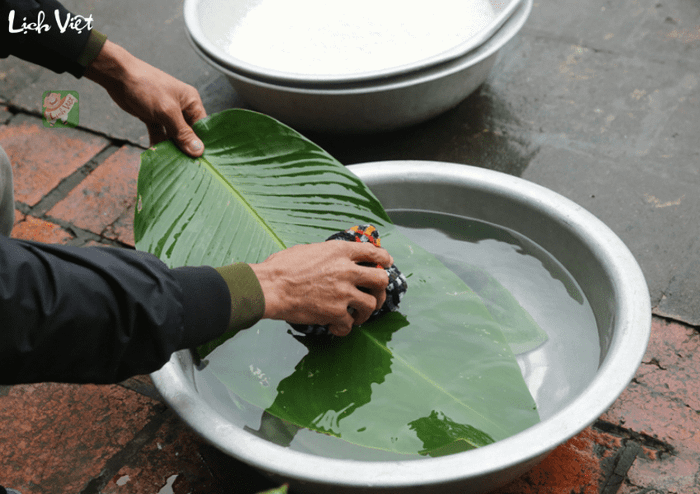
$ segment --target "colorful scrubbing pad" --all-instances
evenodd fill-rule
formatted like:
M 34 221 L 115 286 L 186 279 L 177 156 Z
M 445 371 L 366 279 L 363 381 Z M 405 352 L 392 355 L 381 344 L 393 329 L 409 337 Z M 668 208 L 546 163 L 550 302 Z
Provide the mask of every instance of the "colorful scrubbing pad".
M 396 311 L 403 296 L 407 289 L 407 284 L 406 277 L 399 271 L 395 265 L 385 269 L 381 265 L 377 265 L 377 267 L 385 270 L 389 276 L 389 283 L 386 289 L 386 300 L 380 309 L 377 310 L 369 317 L 368 322 L 373 320 L 388 312 Z M 368 242 L 380 248 L 381 242 L 377 231 L 375 227 L 371 225 L 359 225 L 332 235 L 326 240 L 342 240 L 354 242 Z M 331 335 L 327 326 L 291 324 L 294 329 L 304 334 L 317 335 Z M 361 263 L 361 265 L 372 266 L 368 263 Z

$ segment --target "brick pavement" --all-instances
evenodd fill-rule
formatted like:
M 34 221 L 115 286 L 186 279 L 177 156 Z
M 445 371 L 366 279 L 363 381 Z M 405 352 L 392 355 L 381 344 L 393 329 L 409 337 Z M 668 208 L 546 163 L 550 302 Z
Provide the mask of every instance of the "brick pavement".
M 25 494 L 169 493 L 254 493 L 277 487 L 262 476 L 203 442 L 164 405 L 148 376 L 138 376 L 120 384 L 108 386 L 82 386 L 50 383 L 0 387 L 0 464 L 3 482 Z M 662 494 L 699 492 L 700 436 L 697 426 L 700 402 L 696 384 L 700 373 L 700 337 L 696 328 L 654 316 L 650 346 L 635 378 L 615 404 L 593 425 L 557 449 L 536 468 L 501 490 L 497 494 Z M 79 246 L 107 245 L 119 248 L 133 248 L 131 226 L 140 148 L 79 129 L 44 129 L 38 116 L 0 107 L 0 143 L 12 158 L 18 185 L 14 237 Z

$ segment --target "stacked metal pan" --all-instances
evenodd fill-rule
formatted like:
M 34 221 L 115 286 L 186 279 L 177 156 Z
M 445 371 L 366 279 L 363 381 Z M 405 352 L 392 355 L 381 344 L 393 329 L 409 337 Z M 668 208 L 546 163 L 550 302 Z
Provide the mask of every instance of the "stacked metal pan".
M 274 53 L 279 45 L 278 59 L 264 56 L 263 46 L 259 59 L 251 48 L 254 42 L 237 41 L 235 36 L 253 9 L 273 0 L 184 0 L 184 13 L 187 32 L 192 47 L 203 59 L 225 75 L 239 95 L 252 107 L 299 129 L 327 132 L 360 133 L 387 131 L 421 122 L 454 107 L 480 86 L 487 78 L 501 49 L 520 31 L 530 13 L 533 0 L 485 0 L 492 11 L 478 30 L 467 29 L 468 15 L 463 18 L 465 28 L 461 32 L 458 15 L 464 15 L 464 2 L 455 1 L 463 10 L 452 16 L 444 9 L 445 32 L 453 30 L 452 38 L 441 34 L 440 19 L 431 20 L 438 29 L 427 26 L 422 34 L 430 43 L 416 39 L 417 44 L 401 43 L 400 36 L 393 39 L 385 33 L 404 30 L 403 25 L 391 23 L 399 12 L 373 7 L 370 14 L 354 16 L 349 22 L 361 23 L 371 18 L 372 26 L 347 26 L 355 36 L 352 47 L 362 49 L 362 43 L 391 42 L 381 59 L 368 60 L 366 69 L 360 56 L 334 64 L 320 59 L 316 66 L 303 57 L 316 46 L 323 46 L 324 39 L 316 39 L 317 44 L 308 49 L 293 41 L 305 34 L 303 24 L 295 32 L 284 29 L 285 23 L 300 24 L 299 19 L 308 19 L 309 25 L 324 26 L 324 19 L 311 17 L 312 12 L 300 12 L 294 19 L 288 12 L 270 13 L 269 23 L 261 23 L 263 30 L 267 25 L 272 31 L 261 34 L 261 40 L 274 40 L 267 52 Z M 313 0 L 288 3 L 301 9 L 313 7 Z M 432 6 L 428 3 L 403 3 L 405 9 L 412 5 L 428 10 Z M 346 36 L 335 39 L 333 49 L 341 49 Z M 306 29 L 308 36 L 320 38 L 323 31 Z M 430 41 L 439 38 L 455 43 L 450 46 Z M 413 12 L 413 18 L 428 17 L 429 12 Z M 319 53 L 339 58 L 328 50 L 319 49 Z M 362 39 L 377 34 L 371 30 L 381 31 L 375 40 Z M 378 7 L 385 0 L 375 0 Z M 411 36 L 407 30 L 400 35 Z

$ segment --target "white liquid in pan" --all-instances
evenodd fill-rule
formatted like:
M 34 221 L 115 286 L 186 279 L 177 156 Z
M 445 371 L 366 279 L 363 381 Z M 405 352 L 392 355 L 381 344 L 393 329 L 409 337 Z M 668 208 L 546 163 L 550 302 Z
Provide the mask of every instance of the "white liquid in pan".
M 485 28 L 497 17 L 489 0 L 436 0 L 414 5 L 404 0 L 354 0 L 350 3 L 325 0 L 257 0 L 230 30 L 226 41 L 229 53 L 234 57 L 251 65 L 282 72 L 318 75 L 340 75 L 370 72 L 414 63 L 443 53 L 465 42 Z

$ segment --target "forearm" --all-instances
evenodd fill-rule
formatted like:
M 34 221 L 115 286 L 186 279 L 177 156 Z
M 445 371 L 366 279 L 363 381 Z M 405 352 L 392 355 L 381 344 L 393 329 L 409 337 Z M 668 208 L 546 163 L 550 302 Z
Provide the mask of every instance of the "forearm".
M 116 44 L 106 40 L 98 55 L 94 58 L 86 69 L 85 76 L 109 90 L 114 87 L 118 86 L 121 92 L 136 82 L 133 78 L 134 68 L 140 61 L 124 48 Z
M 220 335 L 225 331 L 231 318 L 229 291 L 222 277 L 212 268 L 185 268 L 170 270 L 155 257 L 145 253 L 115 248 L 77 248 L 14 240 L 0 236 L 0 384 L 47 381 L 108 383 L 117 382 L 133 375 L 152 372 L 160 368 L 175 350 L 199 345 Z

